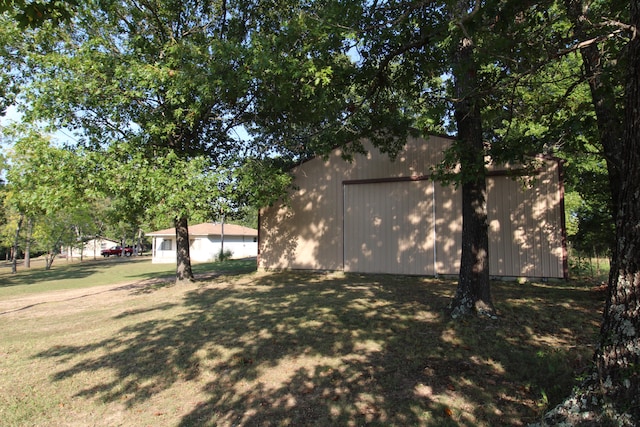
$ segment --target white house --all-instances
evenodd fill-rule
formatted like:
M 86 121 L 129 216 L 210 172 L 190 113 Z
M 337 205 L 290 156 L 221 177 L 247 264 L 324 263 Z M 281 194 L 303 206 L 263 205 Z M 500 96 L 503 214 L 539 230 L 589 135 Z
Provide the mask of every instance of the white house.
M 215 261 L 222 248 L 224 252 L 230 251 L 233 258 L 257 257 L 257 243 L 258 233 L 255 229 L 233 224 L 209 223 L 203 223 L 189 226 L 190 250 L 191 261 L 202 262 Z M 147 233 L 152 239 L 152 263 L 171 263 L 176 262 L 176 237 L 174 228 Z
M 120 244 L 118 241 L 102 237 L 95 237 L 97 238 L 90 239 L 78 244 L 78 246 L 72 247 L 65 247 L 61 248 L 61 255 L 71 259 L 76 258 L 78 259 L 97 258 L 101 256 L 101 251 L 103 250 Z

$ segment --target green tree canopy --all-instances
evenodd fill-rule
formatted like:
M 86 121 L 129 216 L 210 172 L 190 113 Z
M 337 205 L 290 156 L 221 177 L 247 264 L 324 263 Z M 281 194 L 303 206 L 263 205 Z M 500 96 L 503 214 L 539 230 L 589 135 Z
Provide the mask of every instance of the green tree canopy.
M 89 229 L 91 222 L 90 217 L 91 207 L 85 196 L 85 184 L 82 173 L 78 173 L 82 168 L 83 158 L 72 151 L 52 145 L 49 139 L 44 136 L 36 129 L 28 128 L 17 130 L 13 137 L 15 141 L 10 150 L 7 174 L 6 199 L 8 206 L 13 207 L 20 216 L 19 224 L 25 223 L 33 226 L 34 234 L 38 234 L 39 248 L 47 253 L 47 268 L 49 268 L 62 245 L 71 246 L 75 244 L 79 229 Z
M 281 23 L 272 4 L 237 1 L 184 1 L 178 2 L 90 1 L 78 6 L 72 19 L 55 27 L 47 23 L 26 33 L 30 36 L 26 59 L 27 69 L 25 93 L 26 120 L 49 120 L 54 126 L 75 129 L 81 142 L 91 149 L 106 152 L 120 163 L 110 178 L 111 190 L 128 195 L 130 204 L 158 212 L 161 208 L 173 218 L 179 231 L 185 234 L 188 214 L 209 207 L 210 202 L 203 191 L 196 197 L 195 192 L 216 175 L 216 168 L 223 167 L 239 156 L 260 159 L 274 155 L 273 149 L 260 144 L 257 138 L 249 136 L 256 123 L 272 116 L 277 98 L 265 101 L 264 87 L 256 73 L 277 75 L 281 52 L 261 47 L 270 42 L 271 30 Z M 182 273 L 177 275 L 178 280 L 191 278 L 187 235 L 181 234 L 178 262 Z M 307 69 L 306 78 L 312 78 L 308 86 L 321 85 L 320 81 Z

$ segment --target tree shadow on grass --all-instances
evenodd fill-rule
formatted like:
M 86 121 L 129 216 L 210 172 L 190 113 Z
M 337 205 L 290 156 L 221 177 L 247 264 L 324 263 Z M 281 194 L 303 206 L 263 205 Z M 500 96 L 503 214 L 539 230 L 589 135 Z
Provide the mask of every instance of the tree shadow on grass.
M 54 263 L 52 267 L 48 270 L 41 266 L 39 267 L 26 268 L 20 265 L 18 269 L 17 273 L 13 274 L 9 268 L 4 268 L 0 269 L 0 288 L 23 285 L 38 284 L 42 282 L 68 281 L 72 280 L 89 278 L 98 273 L 102 273 L 111 269 L 116 265 L 125 265 L 135 263 L 150 261 L 140 257 L 115 257 L 108 259 L 101 259 L 78 261 L 67 263 L 62 259 Z M 135 280 L 140 279 L 156 279 L 167 277 L 167 272 L 146 272 L 142 274 L 132 274 L 128 276 L 124 276 L 125 279 Z
M 64 265 L 56 266 L 49 270 L 43 268 L 31 269 L 19 268 L 17 274 L 12 274 L 8 268 L 0 274 L 0 288 L 22 285 L 26 283 L 31 283 L 35 284 L 45 280 L 50 281 L 59 280 L 80 279 L 88 277 L 96 273 L 109 267 L 95 263 L 88 263 L 80 269 L 73 265 Z
M 221 262 L 193 263 L 192 268 L 196 282 L 205 282 L 223 274 L 226 276 L 231 276 L 251 273 L 256 270 L 256 258 L 247 258 L 243 259 L 228 260 Z M 146 272 L 141 274 L 127 276 L 132 279 L 143 280 L 155 280 L 165 283 L 175 283 L 175 272 L 164 272 Z M 153 290 L 152 286 L 149 290 Z
M 85 345 L 58 346 L 36 356 L 70 362 L 76 354 L 84 354 L 77 363 L 54 374 L 54 381 L 107 368 L 116 373 L 111 380 L 80 390 L 77 396 L 124 402 L 132 408 L 180 382 L 196 380 L 208 398 L 195 404 L 181 420 L 181 426 L 222 425 L 262 426 L 279 425 L 416 425 L 433 426 L 518 425 L 535 420 L 545 409 L 537 405 L 553 386 L 560 400 L 569 390 L 576 374 L 587 362 L 574 363 L 590 351 L 587 344 L 597 331 L 597 318 L 592 309 L 598 302 L 592 295 L 576 289 L 498 284 L 498 308 L 503 316 L 498 322 L 478 319 L 453 323 L 443 313 L 456 287 L 452 282 L 412 277 L 281 273 L 261 275 L 238 275 L 235 283 L 223 275 L 200 288 L 186 293 L 181 305 L 187 310 L 169 320 L 132 321 L 111 338 Z M 172 302 L 147 308 L 152 312 L 176 308 Z M 135 319 L 136 311 L 119 315 Z

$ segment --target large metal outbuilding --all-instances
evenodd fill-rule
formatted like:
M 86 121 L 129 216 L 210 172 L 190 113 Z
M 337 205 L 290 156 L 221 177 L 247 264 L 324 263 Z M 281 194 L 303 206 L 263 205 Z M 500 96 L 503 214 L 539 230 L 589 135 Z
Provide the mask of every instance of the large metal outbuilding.
M 342 270 L 349 272 L 425 275 L 454 275 L 458 273 L 461 248 L 461 192 L 452 185 L 445 186 L 431 179 L 431 168 L 442 160 L 444 150 L 451 142 L 450 138 L 432 136 L 428 139 L 410 139 L 394 162 L 371 146 L 368 155 L 357 155 L 351 163 L 342 159 L 340 150 L 334 150 L 327 159 L 315 158 L 300 165 L 293 170 L 296 189 L 292 191 L 287 201 L 261 210 L 259 222 L 259 247 L 258 266 L 262 269 Z M 567 278 L 561 165 L 556 160 L 542 160 L 537 173 L 529 179 L 530 185 L 514 177 L 508 168 L 492 168 L 487 176 L 490 274 L 494 276 L 549 278 Z

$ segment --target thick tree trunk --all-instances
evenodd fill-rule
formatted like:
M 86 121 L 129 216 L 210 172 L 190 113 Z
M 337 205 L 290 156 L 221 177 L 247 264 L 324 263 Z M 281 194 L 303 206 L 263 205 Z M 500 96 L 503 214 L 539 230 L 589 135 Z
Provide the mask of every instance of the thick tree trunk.
M 629 44 L 629 72 L 625 92 L 625 131 L 621 172 L 622 180 L 617 206 L 616 230 L 615 271 L 611 274 L 600 337 L 600 345 L 595 356 L 599 385 L 607 400 L 612 403 L 619 412 L 628 411 L 636 421 L 640 421 L 640 37 L 635 33 Z M 631 20 L 635 28 L 640 28 L 640 0 L 633 0 L 631 4 Z
M 176 260 L 177 264 L 176 273 L 176 283 L 181 283 L 185 281 L 192 281 L 194 278 L 191 266 L 190 257 L 188 225 L 188 221 L 186 217 L 182 217 L 175 220 L 176 238 Z
M 484 148 L 479 100 L 475 94 L 478 87 L 477 68 L 473 56 L 473 41 L 464 36 L 455 57 L 454 76 L 456 87 L 455 117 L 458 133 L 456 150 L 459 154 L 462 189 L 462 217 L 463 221 L 462 238 L 462 251 L 458 285 L 455 296 L 451 304 L 451 315 L 455 317 L 476 314 L 495 316 L 490 290 L 487 211 L 486 198 L 486 175 L 484 159 Z
M 545 422 L 552 425 L 563 423 L 572 425 L 589 419 L 598 424 L 633 426 L 640 424 L 640 184 L 640 37 L 634 35 L 628 45 L 629 63 L 628 78 L 625 90 L 625 121 L 620 173 L 621 185 L 617 202 L 616 229 L 616 244 L 600 336 L 600 342 L 594 356 L 595 364 L 594 372 L 580 388 L 566 401 L 547 415 Z M 631 24 L 640 29 L 640 0 L 632 0 L 631 5 Z
M 496 316 L 492 301 L 488 268 L 488 233 L 486 199 L 486 184 L 484 179 L 473 182 L 467 182 L 462 185 L 463 212 L 462 251 L 458 285 L 454 299 L 451 305 L 451 316 L 457 317 L 475 313 L 492 317 Z

